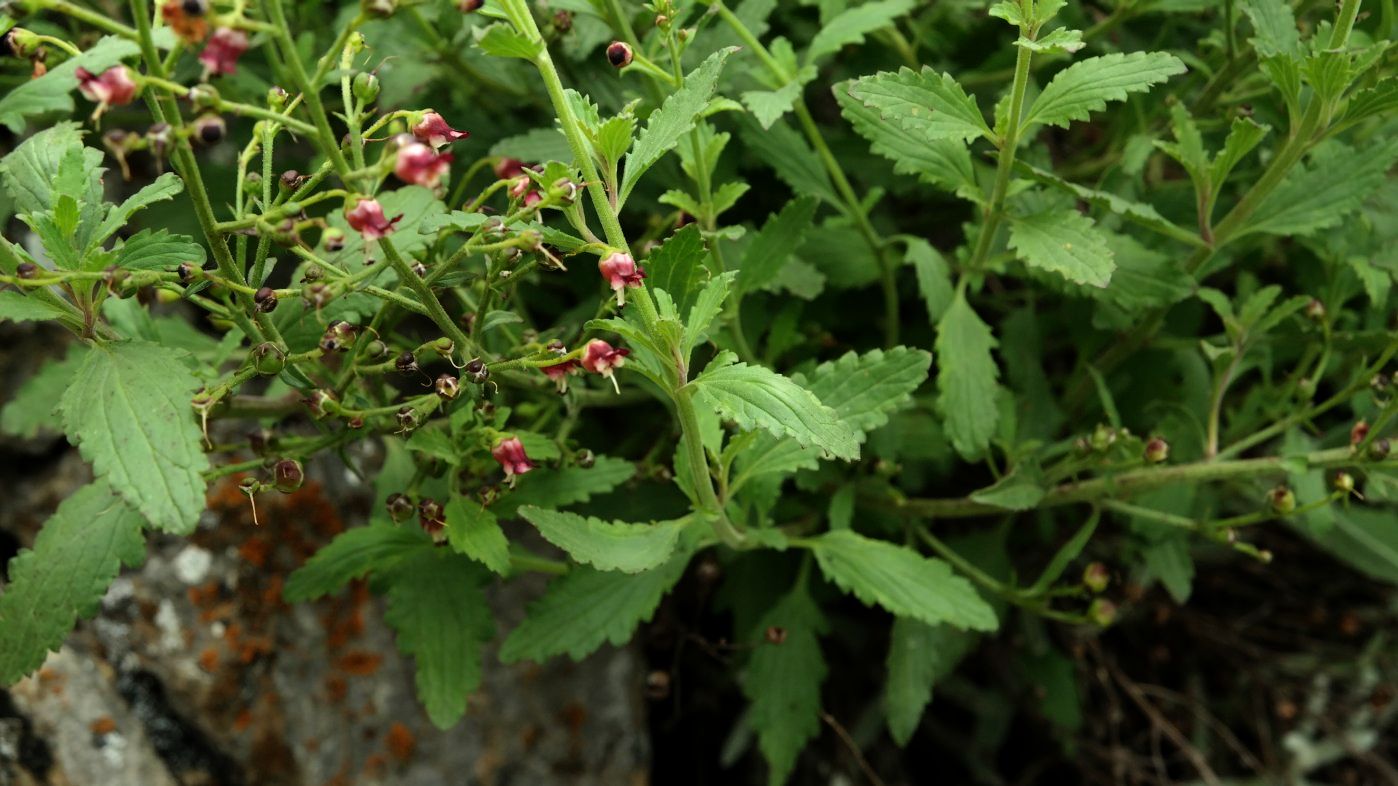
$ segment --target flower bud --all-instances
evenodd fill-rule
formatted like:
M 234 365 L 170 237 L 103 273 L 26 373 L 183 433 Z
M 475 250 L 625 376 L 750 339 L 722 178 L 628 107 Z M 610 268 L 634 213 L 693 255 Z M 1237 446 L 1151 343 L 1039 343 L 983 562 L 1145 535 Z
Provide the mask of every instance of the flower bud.
M 394 225 L 404 218 L 401 214 L 391 219 L 386 218 L 381 205 L 376 199 L 361 199 L 351 208 L 346 211 L 346 219 L 351 228 L 361 233 L 366 241 L 376 240 L 391 234 L 395 229 Z
M 773 645 L 781 645 L 787 640 L 787 631 L 784 627 L 778 626 L 768 626 L 764 632 L 764 637 L 767 643 Z
M 459 11 L 464 14 L 473 13 L 481 8 L 484 4 L 483 0 L 458 0 L 457 6 Z
M 375 338 L 365 345 L 363 352 L 364 356 L 371 360 L 377 360 L 387 355 L 389 351 L 388 347 L 382 340 Z
M 194 137 L 201 143 L 207 145 L 213 145 L 222 141 L 226 134 L 226 123 L 219 114 L 204 114 L 197 118 L 193 124 Z
M 262 287 L 255 292 L 253 299 L 256 310 L 261 313 L 269 313 L 276 309 L 278 301 L 278 297 L 275 291 L 269 287 Z
M 655 701 L 665 700 L 671 693 L 671 678 L 668 672 L 661 670 L 653 670 L 647 675 L 645 689 L 648 698 Z
M 276 463 L 273 471 L 274 483 L 277 490 L 283 493 L 293 493 L 302 487 L 304 480 L 303 467 L 299 461 L 292 459 L 284 459 Z
M 266 100 L 267 106 L 274 111 L 278 111 L 284 108 L 289 98 L 288 92 L 284 89 L 278 86 L 273 86 L 267 91 Z
M 355 97 L 367 104 L 375 101 L 380 92 L 380 83 L 378 78 L 373 72 L 360 72 L 353 78 L 352 87 Z
M 1356 447 L 1364 441 L 1368 434 L 1370 427 L 1366 420 L 1361 419 L 1352 426 L 1350 434 L 1350 443 L 1352 447 Z
M 624 42 L 620 41 L 614 41 L 606 48 L 606 56 L 608 61 L 613 67 L 620 68 L 624 68 L 632 63 L 634 56 L 631 46 Z
M 319 310 L 329 304 L 333 298 L 333 291 L 328 284 L 316 281 L 308 284 L 302 288 L 302 297 L 307 307 Z
M 479 359 L 473 359 L 465 365 L 464 370 L 473 383 L 478 385 L 483 384 L 490 379 L 490 371 L 487 365 Z
M 0 40 L 0 55 L 7 55 L 19 58 L 30 58 L 38 52 L 42 44 L 37 33 L 18 27 L 13 27 Z
M 397 5 L 396 0 L 361 0 L 361 9 L 367 15 L 373 17 L 385 18 L 390 16 L 395 12 Z
M 193 283 L 197 280 L 202 277 L 202 268 L 190 262 L 184 262 L 179 265 L 177 272 L 181 283 L 188 285 Z
M 459 382 L 457 378 L 449 374 L 440 374 L 434 382 L 434 388 L 437 395 L 441 398 L 448 401 L 453 400 L 458 396 L 460 391 Z
M 1304 315 L 1310 320 L 1318 323 L 1323 322 L 1326 316 L 1326 309 L 1324 303 L 1318 299 L 1312 298 L 1304 308 Z
M 19 264 L 16 268 L 16 276 L 23 280 L 30 280 L 34 279 L 38 276 L 40 268 L 35 263 L 25 262 Z
M 452 357 L 454 350 L 454 342 L 449 338 L 445 337 L 441 337 L 432 342 L 430 348 L 440 356 L 446 358 Z
M 412 134 L 417 141 L 425 144 L 436 150 L 455 141 L 469 137 L 469 132 L 459 131 L 451 127 L 442 115 L 433 111 L 426 111 L 421 117 L 411 128 Z
M 344 231 L 332 227 L 324 230 L 321 235 L 321 244 L 325 251 L 332 253 L 337 253 L 344 249 L 345 239 Z
M 443 505 L 432 498 L 425 498 L 418 504 L 418 513 L 420 526 L 431 536 L 434 542 L 440 544 L 446 540 L 446 525 Z
M 298 171 L 294 169 L 283 171 L 279 178 L 279 188 L 284 192 L 288 193 L 296 191 L 306 182 L 307 178 Z
M 261 376 L 274 376 L 281 373 L 286 365 L 285 355 L 279 347 L 269 342 L 264 342 L 254 347 L 250 354 L 255 371 Z
M 418 142 L 411 142 L 399 149 L 396 155 L 394 171 L 396 176 L 405 183 L 420 185 L 429 188 L 436 188 L 444 177 L 448 174 L 453 157 L 451 153 L 438 153 L 431 146 Z
M 1107 568 L 1100 562 L 1091 562 L 1084 570 L 1082 577 L 1082 583 L 1092 593 L 1101 593 L 1109 586 L 1110 578 Z
M 1093 623 L 1104 628 L 1109 626 L 1114 622 L 1117 615 L 1117 608 L 1115 604 L 1104 598 L 1096 598 L 1089 607 L 1087 614 L 1088 619 Z
M 593 467 L 596 459 L 595 455 L 590 449 L 581 449 L 575 456 L 575 461 L 578 466 L 585 469 Z
M 610 254 L 598 261 L 599 272 L 616 294 L 619 307 L 625 305 L 624 293 L 626 288 L 640 288 L 645 277 L 644 271 L 639 268 L 630 254 L 618 251 Z
M 198 58 L 204 67 L 206 80 L 211 75 L 235 73 L 239 58 L 248 50 L 249 41 L 248 36 L 242 31 L 221 26 L 210 36 L 206 45 Z
M 1337 491 L 1349 494 L 1354 492 L 1355 486 L 1355 480 L 1353 475 L 1348 472 L 1340 471 L 1335 476 L 1333 482 L 1333 486 Z
M 406 520 L 412 513 L 415 507 L 412 502 L 405 494 L 399 493 L 393 493 L 388 496 L 386 500 L 386 509 L 391 519 L 396 522 L 400 522 Z
M 1289 515 L 1296 509 L 1296 497 L 1290 488 L 1284 485 L 1278 485 L 1268 492 L 1267 501 L 1270 508 L 1274 513 L 1283 516 Z
M 98 103 L 98 114 L 109 107 L 129 104 L 134 100 L 137 86 L 126 67 L 119 64 L 104 71 L 98 76 L 79 66 L 74 73 L 78 80 L 78 88 L 80 93 L 89 100 Z
M 1144 458 L 1147 463 L 1161 463 L 1168 459 L 1170 444 L 1162 438 L 1156 437 L 1149 440 L 1144 449 Z

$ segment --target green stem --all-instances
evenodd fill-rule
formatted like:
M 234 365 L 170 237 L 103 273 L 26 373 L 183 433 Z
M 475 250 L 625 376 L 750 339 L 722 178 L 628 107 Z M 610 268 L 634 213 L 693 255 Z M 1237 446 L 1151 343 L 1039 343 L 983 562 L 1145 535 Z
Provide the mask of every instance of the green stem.
M 317 82 L 313 82 L 307 74 L 296 45 L 290 34 L 290 29 L 281 0 L 268 0 L 265 6 L 269 17 L 275 28 L 273 36 L 282 52 L 283 58 L 312 116 L 322 149 L 334 166 L 337 172 L 344 176 L 350 171 L 334 133 L 329 124 L 328 117 L 320 97 Z M 343 32 L 339 40 L 348 40 L 348 32 Z M 337 50 L 332 50 L 331 55 L 335 54 Z M 316 73 L 321 75 L 321 68 Z
M 1018 47 L 1009 111 L 1006 121 L 1006 129 L 999 149 L 996 176 L 990 197 L 983 211 L 983 219 L 977 238 L 975 249 L 968 264 L 969 269 L 975 270 L 984 264 L 1003 215 L 1003 207 L 1013 170 L 1019 139 L 1022 114 L 1033 53 L 1026 47 Z M 1023 34 L 1029 35 L 1029 31 L 1021 29 Z
M 135 41 L 139 41 L 139 34 L 137 30 L 122 24 L 105 14 L 98 13 L 64 0 L 40 0 L 39 7 L 61 13 L 105 32 Z M 145 25 L 150 25 L 148 20 Z

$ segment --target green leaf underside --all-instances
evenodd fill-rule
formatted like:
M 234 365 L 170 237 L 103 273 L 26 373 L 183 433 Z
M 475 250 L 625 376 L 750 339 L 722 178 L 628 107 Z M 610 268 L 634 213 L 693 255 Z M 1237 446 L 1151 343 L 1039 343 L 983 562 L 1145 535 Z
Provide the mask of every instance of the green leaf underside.
M 68 389 L 85 359 L 86 348 L 78 343 L 69 348 L 63 359 L 51 359 L 38 370 L 0 410 L 0 432 L 30 438 L 44 431 L 56 432 L 60 430 L 59 419 L 56 414 L 58 403 L 64 391 Z
M 600 571 L 587 567 L 577 567 L 551 583 L 543 596 L 529 606 L 525 620 L 509 634 L 500 651 L 501 660 L 508 663 L 526 659 L 541 662 L 562 653 L 578 661 L 605 643 L 621 645 L 630 639 L 637 625 L 650 619 L 663 597 L 681 577 L 688 560 L 688 553 L 679 553 L 661 566 L 640 574 Z
M 8 565 L 9 582 L 0 596 L 0 685 L 10 685 L 41 666 L 48 651 L 58 649 L 78 619 L 95 614 L 106 591 L 123 566 L 134 567 L 145 558 L 141 516 L 114 494 L 105 482 L 97 481 L 78 490 L 61 503 L 56 511 L 43 525 L 31 549 L 22 550 Z
M 510 557 L 508 540 L 499 525 L 494 514 L 473 500 L 455 496 L 446 505 L 445 512 L 448 541 L 453 549 L 468 556 L 484 565 L 496 574 L 505 575 L 510 572 Z
M 154 528 L 181 534 L 191 532 L 205 506 L 203 473 L 210 465 L 202 449 L 202 435 L 189 402 L 200 382 L 180 359 L 184 353 L 141 340 L 99 345 L 88 352 L 72 384 L 59 402 L 65 431 L 84 457 L 93 464 L 95 472 L 143 514 Z
M 673 553 L 683 525 L 683 521 L 670 521 L 653 524 L 634 524 L 604 521 L 571 513 L 527 506 L 519 509 L 519 514 L 536 527 L 546 540 L 565 551 L 576 561 L 590 565 L 600 570 L 638 573 L 656 568 L 668 560 Z
M 853 460 L 859 456 L 857 433 L 841 421 L 834 411 L 820 402 L 816 396 L 789 379 L 765 368 L 739 363 L 706 371 L 691 383 L 718 413 L 737 422 L 740 428 L 749 431 L 760 428 L 778 436 L 790 436 L 803 446 L 816 446 L 839 458 Z
M 835 88 L 836 97 L 842 108 L 842 114 L 860 135 L 870 141 L 873 152 L 892 161 L 895 173 L 916 176 L 923 181 L 971 199 L 980 199 L 968 147 L 961 138 L 925 139 L 850 95 L 845 84 Z
M 0 323 L 7 320 L 16 322 L 49 320 L 69 316 L 68 312 L 54 305 L 16 291 L 4 290 L 0 292 Z
M 430 540 L 418 529 L 386 524 L 378 524 L 346 530 L 335 537 L 288 577 L 283 592 L 284 600 L 292 603 L 309 601 L 335 592 L 354 579 L 363 577 L 372 571 L 389 569 L 403 558 L 417 551 L 430 547 Z
M 819 733 L 820 687 L 828 673 L 817 638 L 829 628 L 820 609 L 802 586 L 783 597 L 761 620 L 743 683 L 743 690 L 751 705 L 749 721 L 757 734 L 759 747 L 769 766 L 769 783 L 778 786 L 785 782 L 794 767 L 797 757 L 808 741 Z M 786 633 L 781 644 L 772 644 L 765 639 L 765 630 L 778 627 Z
M 943 625 L 930 625 L 905 617 L 897 617 L 893 624 L 887 663 L 888 674 L 885 689 L 885 702 L 889 732 L 899 745 L 906 745 L 919 725 L 924 709 L 931 700 L 935 683 L 950 673 L 975 642 L 975 635 Z
M 1059 274 L 1076 283 L 1099 287 L 1106 287 L 1115 268 L 1111 251 L 1102 235 L 1090 219 L 1075 210 L 1070 209 L 1062 211 L 1048 211 L 1028 216 L 1011 218 L 1009 245 L 1021 260 L 1033 267 Z
M 998 369 L 991 353 L 997 344 L 989 328 L 968 304 L 963 294 L 957 293 L 938 325 L 935 347 L 937 363 L 938 407 L 944 417 L 944 428 L 954 447 L 963 457 L 975 457 L 986 449 L 999 419 L 999 410 L 995 402 L 998 385 Z
M 427 548 L 398 565 L 391 575 L 384 620 L 396 631 L 398 649 L 414 658 L 417 694 L 434 725 L 441 729 L 451 728 L 465 713 L 468 695 L 481 683 L 483 649 L 494 636 L 495 628 L 477 572 L 465 556 Z
M 995 614 L 967 580 L 954 574 L 949 564 L 940 560 L 921 556 L 911 549 L 883 541 L 870 539 L 848 530 L 826 533 L 812 540 L 813 550 L 823 573 L 833 582 L 868 605 L 877 605 L 896 615 L 912 618 L 932 625 L 943 623 L 959 629 L 990 631 L 999 626 Z
M 1147 91 L 1153 86 L 1185 71 L 1185 65 L 1175 56 L 1165 53 L 1134 52 L 1129 54 L 1113 53 L 1078 61 L 1059 72 L 1042 91 L 1022 121 L 1025 128 L 1037 123 L 1066 127 L 1073 121 L 1088 120 L 1091 112 L 1104 110 L 1108 101 L 1124 101 L 1130 93 Z

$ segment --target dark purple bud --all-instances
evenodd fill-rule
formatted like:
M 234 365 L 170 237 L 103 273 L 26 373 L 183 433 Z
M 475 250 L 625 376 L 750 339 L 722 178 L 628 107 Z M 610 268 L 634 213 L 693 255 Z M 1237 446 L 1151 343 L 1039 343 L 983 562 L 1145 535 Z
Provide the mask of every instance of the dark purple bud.
M 622 68 L 628 66 L 633 60 L 634 56 L 632 48 L 627 43 L 619 41 L 614 41 L 606 48 L 606 56 L 610 64 L 617 68 Z
M 16 276 L 21 279 L 26 280 L 30 280 L 36 278 L 39 272 L 39 267 L 33 263 L 25 262 L 19 264 L 16 268 Z
M 276 309 L 278 298 L 276 293 L 271 287 L 262 287 L 256 291 L 253 297 L 254 304 L 257 311 L 261 313 L 269 313 Z
M 406 374 L 411 374 L 419 371 L 419 366 L 413 354 L 410 350 L 405 350 L 395 359 L 395 368 L 399 373 Z
M 216 114 L 204 114 L 195 120 L 193 127 L 195 137 L 202 143 L 208 145 L 216 144 L 222 141 L 226 135 L 226 124 L 222 117 Z

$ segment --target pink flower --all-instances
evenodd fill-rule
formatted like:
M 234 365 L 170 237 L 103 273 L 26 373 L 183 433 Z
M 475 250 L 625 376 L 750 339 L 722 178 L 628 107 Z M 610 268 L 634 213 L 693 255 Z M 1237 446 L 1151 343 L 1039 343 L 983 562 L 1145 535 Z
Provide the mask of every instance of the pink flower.
M 614 370 L 623 366 L 626 358 L 631 352 L 625 348 L 614 348 L 604 340 L 594 339 L 585 346 L 581 362 L 582 367 L 590 372 L 598 374 L 610 380 L 619 394 L 618 384 L 614 376 Z
M 635 288 L 641 287 L 646 274 L 636 264 L 632 256 L 622 252 L 615 252 L 599 261 L 599 271 L 616 293 L 619 307 L 625 304 L 624 290 L 628 287 Z
M 576 360 L 567 360 L 560 363 L 548 366 L 539 367 L 540 369 L 548 378 L 556 383 L 560 393 L 565 392 L 567 388 L 567 377 L 572 374 L 577 372 L 579 365 Z
M 523 202 L 524 206 L 528 207 L 532 207 L 542 201 L 543 197 L 539 191 L 535 190 L 530 190 L 525 196 Z
M 448 171 L 454 157 L 449 153 L 437 153 L 428 145 L 417 142 L 409 142 L 398 151 L 394 170 L 397 177 L 407 183 L 420 185 L 430 188 L 435 188 Z
M 353 208 L 346 211 L 346 218 L 350 226 L 361 233 L 366 241 L 373 241 L 391 234 L 395 229 L 394 225 L 404 217 L 400 214 L 392 219 L 386 219 L 381 205 L 374 199 L 361 199 Z
M 503 468 L 506 476 L 513 485 L 516 475 L 524 474 L 534 469 L 536 465 L 529 459 L 521 442 L 517 437 L 501 437 L 495 444 L 491 452 L 492 456 Z
M 96 76 L 82 66 L 76 69 L 75 74 L 78 80 L 79 91 L 88 99 L 99 104 L 98 113 L 111 106 L 119 106 L 131 103 L 135 98 L 136 86 L 125 66 L 115 66 Z
M 412 127 L 412 133 L 417 140 L 436 149 L 455 141 L 469 137 L 469 132 L 455 130 L 447 124 L 444 118 L 438 113 L 430 111 L 423 114 L 421 120 Z
M 506 157 L 496 162 L 493 168 L 494 173 L 498 179 L 508 179 L 516 177 L 522 174 L 524 170 L 524 163 L 517 159 Z
M 235 72 L 238 60 L 248 48 L 248 37 L 243 31 L 220 26 L 211 36 L 198 58 L 205 68 L 205 76 L 216 74 L 231 74 Z

